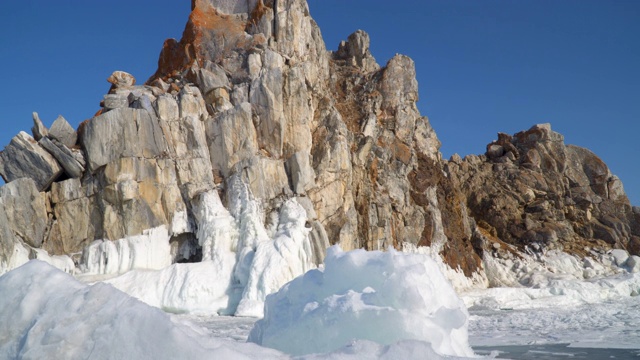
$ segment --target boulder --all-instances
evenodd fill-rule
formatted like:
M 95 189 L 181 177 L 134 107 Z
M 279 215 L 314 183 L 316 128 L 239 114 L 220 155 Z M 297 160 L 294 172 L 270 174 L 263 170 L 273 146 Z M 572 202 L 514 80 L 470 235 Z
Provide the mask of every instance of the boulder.
M 51 189 L 51 200 L 53 204 L 74 200 L 86 195 L 83 191 L 80 180 L 76 178 L 70 179 L 53 183 Z
M 34 180 L 39 192 L 48 188 L 52 182 L 62 174 L 63 170 L 53 156 L 39 145 L 31 136 L 24 132 L 21 132 L 13 138 L 9 144 L 0 155 L 0 174 L 6 182 L 10 182 L 20 178 L 28 177 Z
M 618 249 L 612 249 L 610 253 L 611 256 L 613 261 L 616 265 L 620 267 L 624 266 L 627 261 L 629 258 L 629 254 L 626 250 Z
M 219 66 L 214 64 L 210 64 L 207 68 L 203 68 L 198 71 L 197 78 L 198 84 L 201 90 L 202 94 L 207 95 L 210 91 L 221 88 L 230 89 L 231 85 L 225 72 L 224 69 Z
M 112 88 L 123 88 L 132 87 L 136 82 L 135 78 L 130 74 L 126 72 L 122 71 L 114 71 L 107 79 L 108 82 L 112 84 Z
M 67 147 L 71 148 L 76 145 L 77 139 L 77 134 L 75 130 L 66 120 L 65 118 L 60 115 L 56 119 L 52 125 L 49 130 L 49 138 L 55 139 L 59 141 Z

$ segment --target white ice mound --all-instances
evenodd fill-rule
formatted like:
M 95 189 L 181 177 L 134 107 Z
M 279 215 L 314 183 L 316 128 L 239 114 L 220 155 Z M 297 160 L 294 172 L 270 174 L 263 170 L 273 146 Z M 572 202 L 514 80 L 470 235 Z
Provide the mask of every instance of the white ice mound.
M 267 297 L 264 318 L 256 323 L 249 336 L 249 341 L 296 355 L 333 351 L 356 339 L 364 339 L 387 345 L 410 339 L 429 342 L 436 352 L 443 355 L 474 356 L 468 342 L 468 315 L 467 310 L 433 260 L 425 255 L 401 253 L 391 249 L 387 252 L 357 250 L 345 253 L 336 245 L 327 250 L 324 270 L 312 270 L 288 283 L 279 291 Z
M 168 315 L 129 296 L 104 283 L 97 283 L 91 286 L 79 282 L 71 276 L 41 261 L 32 261 L 0 277 L 0 359 L 234 359 L 283 359 L 287 357 L 272 350 L 264 349 L 252 344 L 242 344 L 205 337 L 188 327 L 174 324 Z

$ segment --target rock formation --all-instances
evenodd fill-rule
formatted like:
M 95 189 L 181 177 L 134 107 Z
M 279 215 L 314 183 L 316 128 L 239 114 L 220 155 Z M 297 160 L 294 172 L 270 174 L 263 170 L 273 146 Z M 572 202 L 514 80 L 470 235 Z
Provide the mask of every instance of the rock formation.
M 79 254 L 96 239 L 113 240 L 140 235 L 149 229 L 166 226 L 175 261 L 197 261 L 202 258 L 202 229 L 207 227 L 196 213 L 203 194 L 215 191 L 233 216 L 247 210 L 237 197 L 244 193 L 255 205 L 266 230 L 275 233 L 283 204 L 293 198 L 306 212 L 314 263 L 322 262 L 325 247 L 339 242 L 343 249 L 425 246 L 442 255 L 448 265 L 470 276 L 481 270 L 483 256 L 510 249 L 534 251 L 554 247 L 580 254 L 588 247 L 621 248 L 640 255 L 640 209 L 631 207 L 620 182 L 597 157 L 586 149 L 563 144 L 563 138 L 544 124 L 514 135 L 500 134 L 483 155 L 441 160 L 438 139 L 428 120 L 417 110 L 418 91 L 413 60 L 399 54 L 380 67 L 369 51 L 369 35 L 359 30 L 349 36 L 334 53 L 328 50 L 304 0 L 192 0 L 192 12 L 180 41 L 169 39 L 163 45 L 156 73 L 142 86 L 127 72 L 117 71 L 107 80 L 112 84 L 96 116 L 82 123 L 76 133 L 61 116 L 47 129 L 34 112 L 33 137 L 21 131 L 0 155 L 0 173 L 7 183 L 0 191 L 0 264 L 9 264 L 14 244 L 44 249 L 51 254 Z M 20 221 L 11 221 L 19 213 Z

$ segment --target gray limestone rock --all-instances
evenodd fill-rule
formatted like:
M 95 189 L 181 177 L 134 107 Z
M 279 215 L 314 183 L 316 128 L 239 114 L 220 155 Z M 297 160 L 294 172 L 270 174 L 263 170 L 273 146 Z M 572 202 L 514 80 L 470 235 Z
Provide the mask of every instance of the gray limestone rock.
M 35 182 L 29 178 L 21 178 L 4 185 L 0 187 L 0 205 L 3 209 L 8 221 L 0 226 L 1 227 L 8 227 L 13 234 L 30 246 L 39 248 L 42 244 L 47 223 L 47 215 L 45 201 L 45 194 L 39 192 Z
M 47 137 L 43 137 L 38 143 L 51 154 L 59 163 L 68 175 L 73 178 L 77 178 L 81 177 L 85 169 L 75 158 L 72 153 L 64 144 L 60 143 L 56 144 Z
M 129 108 L 119 108 L 100 115 L 94 118 L 86 124 L 82 140 L 82 145 L 86 153 L 89 168 L 92 172 L 112 161 L 122 157 L 130 157 L 151 158 L 163 156 L 167 151 L 167 145 L 157 118 L 145 110 Z
M 51 200 L 53 204 L 55 204 L 63 202 L 77 199 L 84 196 L 84 194 L 80 180 L 76 178 L 66 180 L 62 181 L 53 183 L 51 189 Z
M 221 88 L 229 89 L 232 87 L 226 74 L 223 68 L 215 64 L 209 62 L 208 66 L 199 70 L 197 74 L 197 81 L 202 93 L 206 96 L 210 91 Z
M 127 97 L 123 94 L 107 94 L 102 98 L 104 98 L 103 103 L 104 110 L 107 111 L 119 108 L 125 108 L 129 106 L 129 102 Z
M 200 4 L 205 3 L 209 4 L 222 14 L 247 14 L 251 12 L 255 7 L 259 0 L 197 0 L 196 2 Z
M 284 124 L 285 120 L 283 110 L 283 74 L 284 60 L 281 55 L 272 51 L 266 51 L 263 60 L 263 70 L 258 78 L 252 82 L 249 96 L 257 120 L 256 127 L 258 135 L 258 140 L 260 148 L 265 150 L 271 156 L 278 158 L 282 156 L 283 150 Z
M 6 182 L 10 182 L 20 178 L 28 177 L 34 180 L 39 191 L 47 189 L 53 181 L 61 175 L 63 170 L 53 156 L 39 145 L 31 136 L 24 132 L 21 132 L 13 138 L 9 144 L 0 155 L 0 174 Z
M 343 41 L 340 43 L 337 51 L 334 55 L 336 59 L 345 60 L 349 65 L 361 68 L 366 72 L 376 71 L 380 68 L 370 52 L 370 39 L 368 34 L 362 30 L 358 30 L 349 36 L 347 41 Z
M 190 116 L 202 120 L 204 120 L 207 114 L 206 105 L 204 100 L 200 91 L 197 87 L 187 85 L 182 88 L 179 95 L 179 114 L 180 118 L 186 118 Z
M 34 126 L 31 128 L 34 139 L 37 141 L 41 139 L 43 137 L 48 135 L 48 130 L 40 119 L 37 112 L 33 112 L 32 114 Z
M 261 157 L 252 157 L 241 165 L 244 183 L 248 184 L 253 195 L 258 199 L 265 201 L 284 195 L 291 195 L 291 191 L 289 187 L 288 179 L 282 161 Z
M 482 254 L 505 250 L 504 242 L 515 249 L 555 247 L 578 253 L 586 247 L 625 248 L 631 253 L 640 253 L 640 210 L 630 207 L 621 183 L 595 155 L 585 149 L 564 145 L 562 136 L 543 123 L 515 135 L 500 134 L 488 147 L 486 155 L 453 156 L 450 162 L 441 160 L 440 143 L 429 121 L 417 109 L 418 91 L 413 60 L 399 54 L 381 68 L 370 54 L 368 34 L 358 30 L 342 43 L 336 53 L 329 53 L 304 0 L 279 1 L 276 10 L 273 1 L 241 0 L 194 0 L 201 21 L 190 21 L 183 40 L 164 43 L 157 72 L 146 85 L 136 86 L 132 75 L 117 71 L 108 79 L 113 85 L 105 97 L 103 113 L 80 126 L 82 152 L 55 130 L 63 145 L 47 137 L 47 129 L 34 117 L 34 134 L 56 156 L 52 156 L 27 135 L 19 135 L 0 156 L 0 174 L 9 181 L 28 176 L 36 181 L 35 191 L 46 189 L 60 174 L 57 158 L 72 178 L 54 184 L 45 196 L 38 217 L 49 223 L 44 248 L 55 254 L 75 252 L 94 239 L 117 239 L 165 224 L 175 238 L 192 231 L 194 201 L 202 192 L 217 190 L 231 207 L 235 204 L 230 197 L 241 187 L 260 203 L 267 226 L 274 226 L 272 216 L 286 199 L 296 197 L 307 213 L 315 263 L 320 263 L 329 244 L 340 244 L 344 249 L 428 246 L 441 253 L 446 263 L 470 276 L 481 269 Z M 6 261 L 9 248 L 23 237 L 34 239 L 23 222 L 20 232 L 0 227 L 0 261 Z M 0 224 L 11 215 L 0 207 Z M 89 168 L 86 172 L 70 170 L 69 164 Z
M 220 114 L 216 118 L 211 118 L 206 121 L 207 133 L 207 138 L 211 139 L 209 150 L 213 168 L 219 170 L 224 177 L 230 175 L 231 170 L 237 163 L 255 156 L 258 150 L 257 137 L 252 118 L 252 111 L 250 103 L 244 103 L 236 107 Z
M 287 160 L 285 165 L 290 178 L 293 191 L 297 194 L 304 194 L 309 189 L 315 186 L 315 175 L 311 165 L 309 152 L 297 152 Z
M 74 146 L 77 141 L 77 134 L 75 130 L 67 121 L 65 118 L 59 115 L 56 119 L 52 125 L 49 130 L 49 138 L 55 139 L 59 141 L 66 146 L 70 148 Z
M 9 226 L 5 225 L 0 226 L 0 275 L 2 275 L 2 269 L 10 269 L 9 267 L 14 253 L 14 249 L 17 241 Z M 4 206 L 0 206 L 0 224 L 9 224 L 9 220 Z

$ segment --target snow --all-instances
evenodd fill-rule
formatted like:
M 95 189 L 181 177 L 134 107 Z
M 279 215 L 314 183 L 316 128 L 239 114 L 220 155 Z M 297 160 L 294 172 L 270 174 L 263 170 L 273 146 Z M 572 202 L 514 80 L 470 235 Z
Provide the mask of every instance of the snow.
M 147 248 L 161 258 L 171 259 L 167 230 L 159 228 L 141 241 L 138 237 L 128 238 L 114 242 L 96 242 L 85 250 L 87 267 L 81 278 L 88 281 L 105 280 L 117 288 L 153 306 L 175 313 L 210 314 L 262 317 L 265 297 L 294 278 L 315 267 L 312 261 L 312 251 L 309 239 L 310 229 L 305 226 L 307 218 L 304 208 L 294 199 L 286 200 L 281 206 L 271 236 L 263 223 L 259 205 L 251 196 L 245 186 L 229 190 L 229 195 L 235 202 L 230 213 L 224 206 L 215 190 L 199 194 L 194 202 L 193 211 L 197 226 L 197 237 L 203 253 L 203 261 L 199 263 L 165 263 L 163 267 L 149 266 L 134 266 L 130 264 L 141 265 L 137 258 L 137 252 L 122 252 L 123 244 L 140 247 L 147 239 L 157 246 Z M 123 274 L 106 280 L 91 274 Z M 129 272 L 120 271 L 128 268 L 138 268 Z M 105 261 L 114 258 L 119 262 Z
M 251 344 L 239 344 L 218 339 L 203 337 L 189 327 L 172 322 L 168 315 L 125 294 L 104 283 L 98 283 L 90 286 L 79 282 L 71 276 L 43 262 L 31 261 L 26 264 L 0 277 L 0 324 L 0 358 L 45 359 L 56 358 L 63 354 L 65 359 L 176 359 L 180 358 L 197 359 L 221 358 L 226 359 L 284 359 L 283 354 Z
M 633 271 L 633 258 L 624 251 L 613 251 L 608 253 L 591 251 L 591 256 L 581 259 L 563 252 L 553 251 L 541 254 L 523 254 L 518 258 L 501 259 L 487 256 L 483 259 L 489 282 L 496 287 L 485 289 L 468 289 L 460 294 L 468 309 L 471 315 L 469 323 L 470 341 L 473 346 L 493 346 L 547 344 L 569 344 L 576 347 L 627 348 L 640 348 L 640 296 L 640 273 Z
M 102 282 L 90 285 L 79 282 L 69 275 L 43 262 L 34 260 L 0 277 L 0 323 L 12 326 L 0 326 L 0 358 L 43 359 L 59 358 L 62 354 L 65 359 L 214 359 L 323 359 L 330 360 L 383 359 L 420 359 L 426 356 L 431 359 L 445 359 L 433 351 L 428 343 L 417 341 L 402 341 L 389 345 L 382 345 L 367 341 L 353 341 L 331 353 L 296 357 L 250 343 L 241 343 L 209 336 L 209 332 L 197 324 L 184 319 L 174 318 L 156 308 L 151 307 Z
M 458 293 L 469 289 L 486 288 L 490 284 L 485 272 L 479 272 L 473 273 L 471 277 L 467 277 L 460 268 L 454 269 L 444 263 L 443 259 L 438 253 L 438 248 L 422 246 L 418 247 L 413 244 L 404 242 L 402 245 L 402 251 L 406 253 L 427 255 L 436 263 L 440 272 L 444 274 L 447 279 Z
M 640 298 L 634 297 L 624 297 L 599 303 L 562 307 L 546 307 L 509 310 L 489 309 L 470 309 L 471 315 L 469 325 L 471 346 L 487 346 L 559 344 L 566 343 L 573 347 L 590 347 L 614 349 L 627 348 L 640 349 Z
M 468 289 L 461 294 L 467 307 L 479 309 L 525 309 L 559 307 L 571 307 L 602 302 L 614 299 L 624 298 L 640 293 L 640 274 L 628 272 L 625 267 L 616 266 L 615 254 L 593 253 L 591 257 L 581 259 L 560 251 L 553 251 L 543 254 L 529 255 L 523 254 L 518 258 L 502 259 L 485 256 L 484 265 L 489 281 L 493 287 L 486 289 Z
M 233 315 L 242 289 L 234 289 L 230 284 L 230 268 L 224 268 L 224 263 L 209 261 L 205 261 L 198 263 L 174 264 L 164 269 L 156 271 L 144 270 L 134 270 L 115 278 L 104 280 L 118 289 L 150 305 L 170 312 L 177 313 Z
M 276 291 L 289 281 L 315 267 L 312 261 L 312 250 L 308 236 L 311 229 L 305 227 L 306 213 L 302 206 L 294 200 L 289 200 L 283 204 L 280 214 L 279 224 L 273 241 L 261 242 L 256 248 L 249 274 L 247 285 L 235 315 L 263 317 L 264 301 L 267 295 Z
M 67 273 L 73 274 L 75 270 L 75 265 L 73 261 L 69 256 L 65 255 L 49 255 L 45 250 L 41 249 L 32 249 L 35 254 L 35 259 L 43 261 Z
M 374 341 L 382 345 L 390 345 L 402 340 L 418 340 L 429 343 L 435 352 L 445 355 L 474 356 L 468 344 L 467 323 L 467 310 L 452 287 L 439 270 L 437 264 L 428 256 L 416 254 L 406 254 L 391 250 L 386 252 L 357 250 L 344 253 L 337 245 L 328 249 L 324 269 L 313 270 L 285 285 L 280 291 L 267 297 L 265 305 L 265 317 L 257 322 L 249 336 L 249 341 L 297 355 L 337 350 L 355 339 Z
M 105 240 L 97 240 L 93 242 L 83 250 L 81 270 L 85 275 L 113 275 L 122 274 L 133 269 L 161 269 L 171 265 L 171 258 L 169 241 L 170 237 L 165 225 L 144 231 L 141 235 L 126 237 L 115 241 Z

